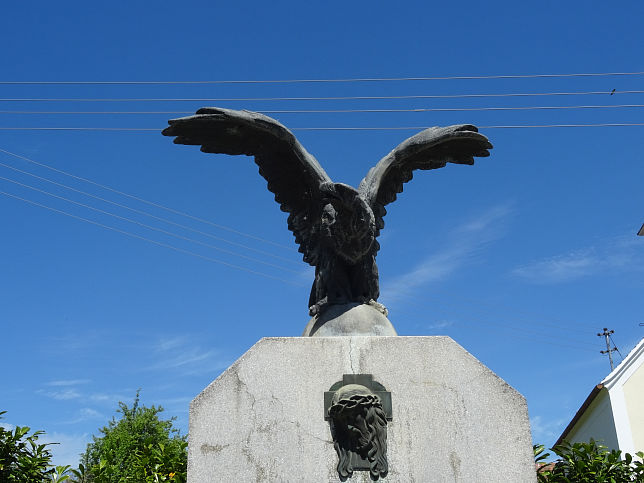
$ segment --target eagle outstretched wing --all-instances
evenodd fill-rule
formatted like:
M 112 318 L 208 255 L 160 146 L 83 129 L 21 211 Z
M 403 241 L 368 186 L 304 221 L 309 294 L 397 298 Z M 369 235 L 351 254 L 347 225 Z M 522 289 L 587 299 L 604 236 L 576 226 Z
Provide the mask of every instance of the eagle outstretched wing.
M 488 150 L 493 147 L 486 137 L 478 133 L 478 129 L 472 125 L 453 125 L 455 126 L 429 128 L 405 140 L 380 161 L 375 167 L 371 168 L 358 187 L 359 195 L 372 207 L 376 220 L 376 237 L 384 226 L 385 206 L 396 200 L 397 194 L 403 191 L 403 185 L 412 179 L 414 169 L 425 170 L 442 168 L 449 162 L 460 164 L 474 164 L 474 157 L 490 156 Z
M 290 131 L 276 120 L 258 113 L 217 108 L 202 108 L 197 111 L 195 115 L 168 121 L 170 126 L 162 132 L 167 136 L 176 136 L 174 144 L 201 145 L 202 152 L 253 156 L 261 174 L 268 182 L 268 189 L 275 195 L 275 199 L 280 205 L 281 210 L 289 213 L 288 227 L 294 234 L 305 262 L 315 265 L 318 251 L 313 245 L 316 241 L 311 236 L 316 218 L 316 206 L 319 210 L 320 186 L 332 181 L 315 158 L 305 150 Z

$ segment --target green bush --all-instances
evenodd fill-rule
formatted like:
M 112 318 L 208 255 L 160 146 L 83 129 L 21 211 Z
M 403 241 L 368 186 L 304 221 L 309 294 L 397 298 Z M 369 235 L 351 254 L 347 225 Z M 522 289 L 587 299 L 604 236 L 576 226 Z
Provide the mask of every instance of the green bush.
M 73 471 L 75 480 L 80 483 L 117 483 L 125 482 L 148 483 L 165 482 L 184 483 L 187 478 L 187 446 L 186 437 L 180 435 L 178 430 L 173 428 L 173 418 L 169 420 L 160 420 L 159 415 L 164 408 L 155 406 L 147 407 L 139 405 L 139 395 L 137 391 L 134 402 L 131 408 L 121 401 L 117 412 L 122 415 L 118 420 L 114 418 L 104 427 L 100 429 L 102 436 L 93 438 L 82 458 L 78 470 Z
M 551 454 L 546 453 L 543 445 L 534 445 L 535 461 L 537 468 L 537 475 L 540 483 L 623 483 L 644 482 L 644 465 L 641 461 L 644 457 L 643 451 L 636 453 L 640 460 L 636 460 L 629 453 L 625 453 L 622 459 L 620 450 L 609 450 L 591 438 L 590 442 L 580 442 L 572 444 L 565 442 L 550 449 L 559 457 L 552 465 L 544 462 Z

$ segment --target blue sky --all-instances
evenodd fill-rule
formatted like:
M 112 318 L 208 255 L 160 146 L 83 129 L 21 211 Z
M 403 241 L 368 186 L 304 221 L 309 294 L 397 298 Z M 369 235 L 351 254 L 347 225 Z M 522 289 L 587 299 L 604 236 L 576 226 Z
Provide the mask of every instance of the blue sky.
M 298 336 L 305 326 L 312 270 L 302 263 L 282 214 L 250 158 L 207 155 L 160 136 L 167 120 L 206 105 L 255 110 L 467 109 L 497 107 L 546 107 L 644 104 L 644 94 L 623 92 L 643 89 L 643 75 L 617 76 L 369 82 L 94 85 L 0 84 L 0 128 L 79 127 L 159 129 L 155 131 L 45 131 L 0 129 L 0 148 L 74 176 L 0 152 L 0 192 L 0 210 L 3 225 L 0 249 L 0 324 L 2 379 L 0 410 L 8 410 L 4 423 L 45 429 L 60 463 L 73 463 L 89 439 L 113 415 L 119 400 L 131 403 L 138 387 L 145 404 L 161 404 L 186 432 L 188 401 L 262 336 Z M 391 320 L 401 335 L 449 335 L 527 397 L 535 441 L 552 445 L 590 390 L 609 370 L 597 332 L 609 326 L 623 355 L 644 335 L 640 322 L 644 239 L 634 236 L 644 220 L 642 148 L 644 126 L 551 128 L 481 128 L 495 146 L 491 156 L 475 164 L 419 173 L 389 210 L 380 242 L 381 301 L 389 307 Z M 382 78 L 629 72 L 641 72 L 643 3 L 627 2 L 614 9 L 603 2 L 440 2 L 326 2 L 319 7 L 301 2 L 210 2 L 101 4 L 35 2 L 9 2 L 0 19 L 3 65 L 0 81 L 172 81 Z M 642 107 L 607 108 L 269 114 L 291 128 L 429 126 L 471 122 L 480 126 L 644 123 Z M 372 165 L 415 130 L 295 130 L 296 135 L 335 180 L 356 185 Z M 498 94 L 494 97 L 283 101 L 12 101 L 6 99 L 189 99 L 454 95 Z M 24 112 L 168 112 L 177 114 L 29 114 Z M 604 92 L 584 95 L 509 96 L 505 93 Z

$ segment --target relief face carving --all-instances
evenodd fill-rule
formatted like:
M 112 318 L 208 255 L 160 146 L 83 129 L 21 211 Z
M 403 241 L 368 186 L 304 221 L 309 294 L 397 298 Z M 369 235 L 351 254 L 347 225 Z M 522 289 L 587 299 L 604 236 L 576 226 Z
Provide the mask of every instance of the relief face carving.
M 333 394 L 328 411 L 328 416 L 335 449 L 339 459 L 337 467 L 339 477 L 343 481 L 351 477 L 354 471 L 368 470 L 373 481 L 386 476 L 388 472 L 387 449 L 387 417 L 381 399 L 369 388 L 364 385 L 351 383 L 340 387 Z

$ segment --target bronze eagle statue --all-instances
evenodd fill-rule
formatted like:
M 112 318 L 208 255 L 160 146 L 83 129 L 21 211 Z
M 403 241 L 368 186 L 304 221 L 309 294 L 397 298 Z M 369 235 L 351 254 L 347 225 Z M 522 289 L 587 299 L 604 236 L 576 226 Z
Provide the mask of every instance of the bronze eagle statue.
M 288 212 L 288 227 L 293 233 L 304 261 L 315 267 L 315 276 L 309 300 L 310 315 L 320 315 L 329 305 L 356 303 L 374 305 L 386 315 L 386 309 L 376 302 L 379 296 L 378 270 L 375 259 L 380 247 L 377 238 L 384 226 L 385 206 L 394 201 L 406 182 L 412 179 L 413 171 L 443 168 L 447 163 L 474 164 L 474 157 L 489 157 L 490 141 L 472 125 L 458 125 L 428 128 L 405 140 L 369 170 L 357 189 L 346 184 L 333 182 L 318 162 L 281 123 L 260 113 L 219 108 L 201 108 L 194 115 L 167 121 L 169 125 L 162 134 L 175 137 L 174 144 L 200 145 L 203 152 L 253 156 L 261 174 L 266 180 L 282 211 Z

